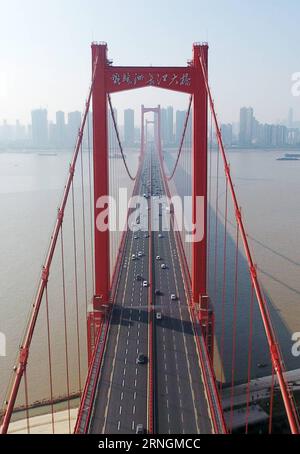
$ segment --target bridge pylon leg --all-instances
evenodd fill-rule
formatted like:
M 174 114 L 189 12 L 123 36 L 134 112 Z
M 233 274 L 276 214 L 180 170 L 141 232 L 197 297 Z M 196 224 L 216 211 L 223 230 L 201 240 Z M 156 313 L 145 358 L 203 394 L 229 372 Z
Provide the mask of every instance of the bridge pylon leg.
M 210 298 L 206 295 L 201 297 L 199 304 L 199 314 L 198 318 L 201 326 L 202 331 L 206 344 L 209 355 L 213 365 L 214 351 L 214 313 L 211 304 Z
M 207 69 L 208 65 L 208 45 L 194 44 L 193 49 L 193 65 L 196 71 L 197 75 L 194 92 L 193 107 L 193 137 L 192 160 L 192 193 L 193 203 L 192 218 L 195 229 L 195 237 L 192 244 L 192 293 L 193 297 L 192 306 L 199 306 L 198 313 L 198 317 L 211 359 L 213 359 L 214 319 L 213 313 L 209 299 L 207 295 L 207 186 L 207 117 L 208 101 L 205 83 L 199 59 L 201 54 Z M 203 232 L 202 238 L 198 237 L 197 230 Z
M 102 314 L 98 311 L 92 311 L 87 313 L 87 335 L 88 357 L 88 364 L 90 364 L 96 344 L 97 336 L 101 325 L 103 320 Z
M 108 94 L 106 89 L 105 74 L 108 65 L 107 54 L 107 47 L 106 43 L 97 44 L 93 42 L 92 47 L 92 65 L 95 70 L 92 104 L 93 126 L 93 159 L 94 181 L 94 252 L 95 274 L 95 282 L 94 297 L 92 303 L 92 310 L 88 315 L 88 355 L 90 359 L 94 349 L 98 331 L 105 318 L 105 314 L 110 305 L 110 249 L 109 228 L 104 229 L 102 225 L 97 225 L 106 218 L 108 222 L 109 173 L 108 129 L 108 109 L 107 98 Z

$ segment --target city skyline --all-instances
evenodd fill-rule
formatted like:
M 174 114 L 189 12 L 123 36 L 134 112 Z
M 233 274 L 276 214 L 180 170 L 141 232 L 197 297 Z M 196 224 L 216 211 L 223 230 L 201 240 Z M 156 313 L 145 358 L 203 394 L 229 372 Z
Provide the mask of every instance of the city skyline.
M 31 146 L 35 148 L 47 146 L 53 146 L 57 148 L 73 147 L 81 121 L 81 111 L 69 112 L 59 111 L 55 112 L 55 122 L 49 119 L 47 109 L 40 108 L 31 110 L 31 123 L 25 125 L 16 120 L 14 124 L 9 124 L 5 119 L 0 125 L 0 145 L 8 146 L 12 144 L 22 147 Z M 285 120 L 279 123 L 262 122 L 256 119 L 253 107 L 242 106 L 239 111 L 239 122 L 221 123 L 221 129 L 225 145 L 229 147 L 238 145 L 242 147 L 272 146 L 276 147 L 286 145 L 295 146 L 300 144 L 300 121 L 294 118 L 294 108 L 289 108 Z M 164 145 L 179 145 L 186 117 L 186 110 L 175 110 L 174 106 L 161 106 L 161 129 L 162 141 Z M 119 116 L 120 110 L 114 108 L 114 117 L 120 129 L 121 136 L 125 146 L 130 146 L 139 141 L 140 127 L 140 116 L 130 107 L 126 107 Z M 109 120 L 109 128 L 112 127 L 111 114 Z
M 2 43 L 9 42 L 9 46 L 3 46 L 1 51 L 2 65 L 0 76 L 0 118 L 5 118 L 11 124 L 17 116 L 21 123 L 29 123 L 30 106 L 43 106 L 51 113 L 50 118 L 54 122 L 56 109 L 71 111 L 82 110 L 91 74 L 91 64 L 90 45 L 92 41 L 107 41 L 109 49 L 109 56 L 117 65 L 184 65 L 190 56 L 193 41 L 209 41 L 209 70 L 211 86 L 218 103 L 219 116 L 222 123 L 238 121 L 238 108 L 242 105 L 252 105 L 261 121 L 275 123 L 281 121 L 282 113 L 293 107 L 296 116 L 300 117 L 300 98 L 292 95 L 292 76 L 300 70 L 298 60 L 298 38 L 297 33 L 300 14 L 300 6 L 298 2 L 291 0 L 288 9 L 284 0 L 259 2 L 213 1 L 208 5 L 203 1 L 188 0 L 184 6 L 176 5 L 171 8 L 173 21 L 169 21 L 169 6 L 155 0 L 149 5 L 135 5 L 135 16 L 130 15 L 128 6 L 117 0 L 110 5 L 92 0 L 87 4 L 81 0 L 44 2 L 43 7 L 35 0 L 29 0 L 23 9 L 21 0 L 14 0 L 2 6 L 3 17 L 13 18 L 14 28 L 8 19 L 2 24 L 0 35 Z M 185 109 L 187 104 L 186 96 L 181 97 L 168 92 L 159 92 L 152 89 L 145 89 L 141 93 L 130 95 L 133 108 L 142 103 L 148 105 L 162 97 L 166 105 L 173 104 L 179 110 Z M 128 92 L 115 97 L 114 104 L 123 110 L 129 103 Z M 180 19 L 189 24 L 183 39 L 176 26 Z M 154 35 L 144 30 L 144 17 L 148 18 L 148 28 L 155 27 L 158 32 Z M 158 8 L 160 12 L 159 21 L 154 13 Z M 22 65 L 22 75 L 17 68 Z M 114 16 L 114 28 L 110 20 Z M 139 46 L 134 45 L 138 38 Z M 220 14 L 215 15 L 216 8 Z M 227 33 L 229 27 L 232 33 Z

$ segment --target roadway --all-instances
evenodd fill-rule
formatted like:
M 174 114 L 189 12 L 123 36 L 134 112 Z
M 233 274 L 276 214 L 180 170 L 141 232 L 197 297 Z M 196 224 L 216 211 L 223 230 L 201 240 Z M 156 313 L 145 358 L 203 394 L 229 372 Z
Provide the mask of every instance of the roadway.
M 142 285 L 142 281 L 137 281 L 137 274 L 147 280 L 149 275 L 148 258 L 149 239 L 145 237 L 147 232 L 132 232 L 129 228 L 126 241 L 119 283 L 116 295 L 116 300 L 112 313 L 108 337 L 98 385 L 97 397 L 94 403 L 94 408 L 89 432 L 98 434 L 105 433 L 109 434 L 118 433 L 135 433 L 137 424 L 142 424 L 145 429 L 147 425 L 147 404 L 148 400 L 147 391 L 147 365 L 136 365 L 136 359 L 140 353 L 148 354 L 148 327 L 149 323 L 148 300 L 148 289 Z M 150 163 L 149 156 L 146 156 L 142 172 L 142 178 L 138 186 L 137 194 L 142 194 L 144 180 L 150 172 Z M 134 253 L 137 257 L 139 251 L 144 255 L 134 260 L 130 259 Z
M 155 384 L 156 432 L 163 434 L 173 434 L 212 433 L 212 428 L 204 388 L 201 379 L 201 374 L 193 327 L 187 305 L 187 301 L 173 229 L 162 231 L 162 222 L 171 216 L 166 211 L 167 205 L 160 207 L 160 230 L 152 232 L 153 255 L 154 259 L 153 285 L 155 290 L 159 290 L 160 294 L 154 296 L 155 313 L 161 314 L 161 319 L 154 318 L 154 330 L 156 365 Z M 152 166 L 153 188 L 154 195 L 164 201 L 165 192 L 161 175 L 160 165 L 155 153 Z M 166 269 L 161 268 L 162 263 L 167 265 Z M 172 293 L 177 299 L 171 300 Z M 153 219 L 153 222 L 159 223 L 157 219 Z M 158 216 L 157 212 L 152 217 Z M 160 256 L 160 260 L 155 259 Z
M 148 306 L 149 291 L 137 279 L 138 275 L 149 281 L 152 272 L 151 292 L 153 305 L 153 347 L 154 432 L 163 434 L 192 433 L 212 433 L 212 425 L 202 379 L 197 348 L 183 281 L 182 274 L 173 231 L 163 231 L 160 224 L 160 230 L 150 232 L 151 238 L 146 238 L 147 232 L 140 231 L 136 233 L 128 231 L 115 304 L 112 311 L 110 328 L 96 394 L 89 432 L 98 434 L 105 433 L 136 433 L 136 428 L 139 423 L 146 429 L 148 425 L 148 404 L 150 399 L 148 385 L 149 364 L 135 364 L 139 354 L 143 353 L 149 356 L 149 323 L 151 315 Z M 162 202 L 165 194 L 157 153 L 152 150 L 146 153 L 137 193 L 142 195 L 146 192 Z M 160 207 L 160 214 L 156 213 L 152 202 L 151 223 L 160 222 L 167 217 L 166 206 Z M 152 271 L 149 267 L 149 243 L 152 248 Z M 132 261 L 132 254 L 137 254 L 139 250 L 143 253 L 142 257 Z M 162 263 L 166 263 L 166 270 L 161 267 Z M 176 300 L 171 300 L 172 293 L 176 296 Z M 160 256 L 161 260 L 156 260 L 156 256 Z M 156 294 L 155 290 L 159 290 L 160 294 Z

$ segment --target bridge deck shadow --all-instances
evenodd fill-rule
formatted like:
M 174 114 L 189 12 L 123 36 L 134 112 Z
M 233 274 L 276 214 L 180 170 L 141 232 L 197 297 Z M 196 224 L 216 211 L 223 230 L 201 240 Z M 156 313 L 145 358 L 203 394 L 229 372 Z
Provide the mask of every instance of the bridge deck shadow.
M 222 208 L 219 204 L 219 215 L 217 219 L 218 242 L 217 247 L 217 272 L 215 277 L 215 249 L 214 234 L 216 227 L 216 213 L 213 206 L 209 207 L 210 218 L 210 229 L 211 233 L 209 245 L 210 252 L 208 273 L 210 277 L 208 285 L 208 293 L 211 298 L 215 313 L 215 336 L 219 352 L 223 351 L 223 368 L 227 382 L 231 381 L 232 355 L 232 336 L 234 296 L 234 277 L 236 248 L 234 239 L 233 223 L 228 227 L 232 229 L 227 236 L 227 253 L 226 257 L 227 267 L 226 292 L 224 308 L 225 312 L 225 333 L 224 344 L 222 340 L 223 277 L 224 229 Z M 251 292 L 250 277 L 247 262 L 244 255 L 240 250 L 238 254 L 238 278 L 237 331 L 236 340 L 235 379 L 237 383 L 247 381 L 248 365 L 249 324 L 250 318 Z M 255 378 L 270 375 L 272 371 L 269 351 L 258 305 L 255 297 L 253 316 L 252 357 L 251 377 Z M 265 288 L 263 288 L 266 301 L 285 363 L 287 369 L 295 369 L 299 367 L 299 359 L 293 356 L 291 352 L 292 343 L 290 330 L 281 316 L 276 306 Z M 191 192 L 191 178 L 182 168 L 178 167 L 176 178 L 178 194 L 183 194 L 184 189 L 189 196 Z M 295 261 L 251 237 L 252 240 L 275 255 L 298 267 L 299 263 Z M 174 164 L 174 157 L 169 152 L 166 158 L 171 169 Z M 278 282 L 277 278 L 264 270 L 259 271 L 266 274 L 272 279 Z M 290 288 L 288 290 L 298 293 L 298 289 Z M 185 181 L 189 182 L 187 186 L 181 183 Z M 280 284 L 286 286 L 281 280 Z

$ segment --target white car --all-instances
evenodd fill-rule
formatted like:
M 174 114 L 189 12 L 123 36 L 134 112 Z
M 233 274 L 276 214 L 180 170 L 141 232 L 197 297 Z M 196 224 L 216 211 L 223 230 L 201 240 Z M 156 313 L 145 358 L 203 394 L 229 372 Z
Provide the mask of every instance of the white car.
M 177 300 L 177 298 L 175 294 L 171 294 L 171 300 L 173 301 Z
M 158 256 L 156 256 L 156 260 L 159 261 L 161 260 L 161 258 L 158 254 Z
M 147 281 L 143 281 L 143 287 L 148 287 L 148 282 Z
M 163 235 L 160 233 L 158 236 L 158 238 L 163 238 Z
M 140 250 L 138 253 L 138 257 L 142 257 L 143 255 L 143 254 Z
M 162 319 L 162 315 L 161 312 L 157 312 L 156 314 L 156 318 L 157 320 L 161 320 Z
M 136 260 L 136 255 L 134 254 L 133 253 L 131 258 L 133 261 Z
M 162 269 L 166 269 L 167 268 L 166 264 L 162 264 L 161 267 Z

